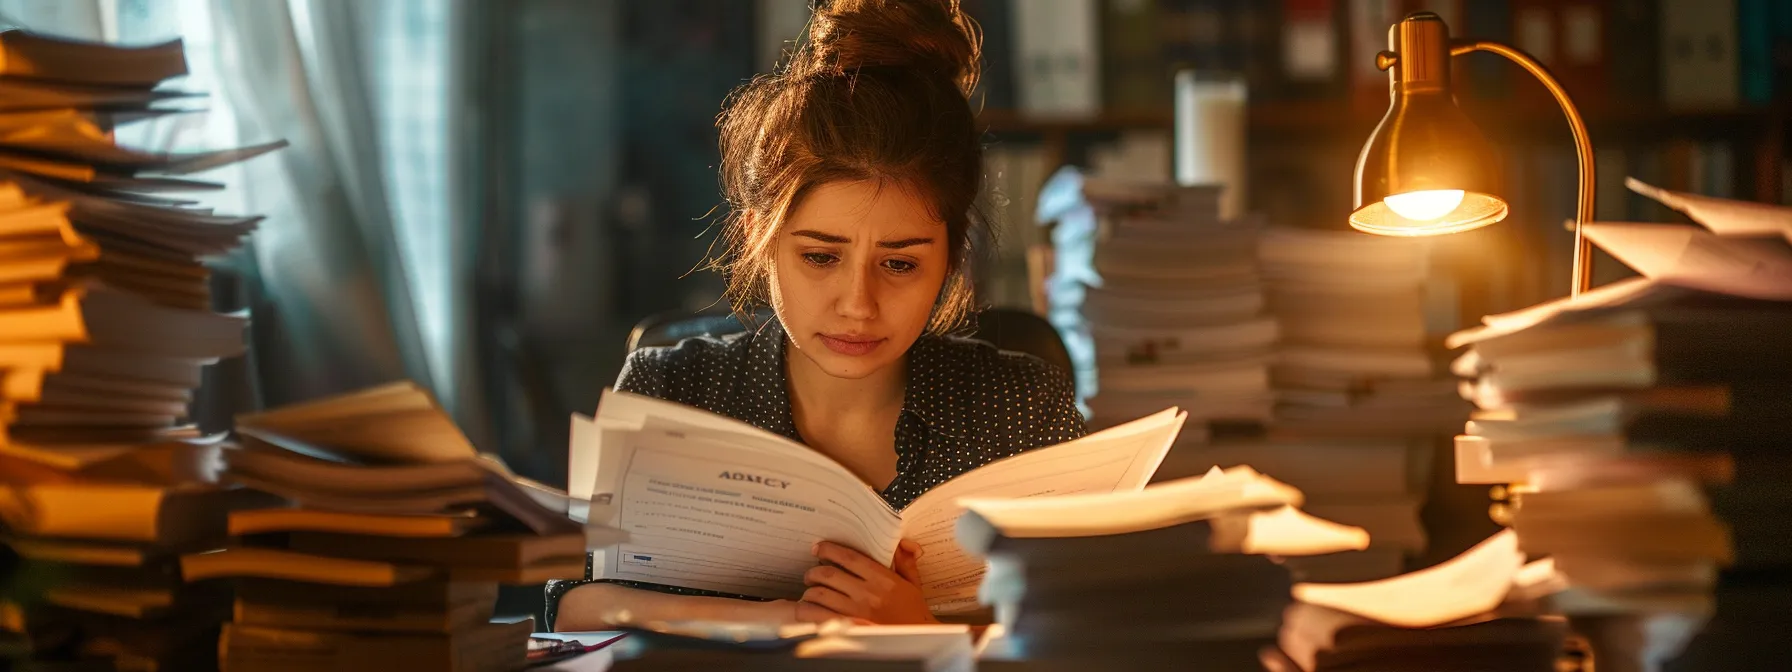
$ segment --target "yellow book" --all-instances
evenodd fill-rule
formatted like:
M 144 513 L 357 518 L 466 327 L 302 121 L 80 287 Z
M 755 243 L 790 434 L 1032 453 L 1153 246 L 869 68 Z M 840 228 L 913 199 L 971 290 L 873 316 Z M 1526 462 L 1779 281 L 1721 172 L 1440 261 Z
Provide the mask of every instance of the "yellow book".
M 435 515 L 386 515 L 299 508 L 272 508 L 236 511 L 230 514 L 228 524 L 229 533 L 234 536 L 282 532 L 327 532 L 395 537 L 416 537 L 431 538 L 454 537 L 489 525 L 491 519 L 477 516 L 470 511 Z
M 181 559 L 182 577 L 189 582 L 225 578 L 261 578 L 345 586 L 382 587 L 406 584 L 431 578 L 439 573 L 435 568 L 375 561 L 342 559 L 270 548 L 236 547 L 214 551 L 185 555 Z

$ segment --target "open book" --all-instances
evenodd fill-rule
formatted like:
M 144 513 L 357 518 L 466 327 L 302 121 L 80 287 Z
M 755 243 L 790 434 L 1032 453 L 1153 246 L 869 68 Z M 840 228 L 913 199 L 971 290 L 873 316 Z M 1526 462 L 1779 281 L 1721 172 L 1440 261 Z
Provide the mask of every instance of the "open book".
M 797 598 L 805 589 L 801 576 L 817 562 L 810 552 L 815 542 L 826 540 L 848 546 L 888 565 L 901 539 L 913 539 L 925 548 L 920 563 L 923 591 L 935 613 L 974 609 L 984 561 L 961 550 L 953 533 L 961 496 L 1017 497 L 1140 490 L 1146 485 L 1176 438 L 1187 414 L 1171 409 L 1064 444 L 1036 449 L 973 469 L 925 493 L 902 512 L 894 511 L 871 486 L 823 454 L 779 435 L 700 410 L 639 395 L 606 390 L 594 421 L 575 420 L 575 437 L 597 431 L 596 449 L 575 440 L 572 479 L 591 479 L 590 523 L 620 528 L 628 539 L 602 548 L 594 556 L 595 577 L 642 581 L 770 598 Z

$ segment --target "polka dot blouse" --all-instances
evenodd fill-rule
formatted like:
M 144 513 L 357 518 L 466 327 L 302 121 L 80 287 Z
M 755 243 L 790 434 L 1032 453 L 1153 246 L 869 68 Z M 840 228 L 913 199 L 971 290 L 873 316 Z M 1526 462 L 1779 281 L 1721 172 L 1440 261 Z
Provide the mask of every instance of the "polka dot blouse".
M 1003 351 L 979 340 L 923 335 L 908 352 L 909 373 L 904 405 L 896 427 L 897 476 L 879 494 L 899 512 L 927 490 L 978 466 L 1034 448 L 1058 444 L 1084 435 L 1083 419 L 1076 407 L 1070 376 L 1032 355 Z M 645 348 L 631 353 L 615 388 L 672 401 L 731 417 L 800 442 L 786 387 L 784 356 L 787 337 L 775 319 L 759 330 L 719 337 L 694 337 L 669 347 Z M 551 629 L 560 596 L 587 581 L 551 581 L 547 588 L 547 624 Z M 682 594 L 739 597 L 698 590 L 617 580 L 620 584 Z

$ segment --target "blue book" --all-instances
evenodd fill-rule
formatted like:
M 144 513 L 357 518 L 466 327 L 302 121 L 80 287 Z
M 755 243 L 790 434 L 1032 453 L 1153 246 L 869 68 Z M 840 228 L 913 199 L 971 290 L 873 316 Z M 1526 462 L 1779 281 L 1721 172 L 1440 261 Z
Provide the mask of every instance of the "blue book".
M 1746 104 L 1765 104 L 1773 101 L 1775 80 L 1774 47 L 1774 6 L 1786 4 L 1775 0 L 1737 0 L 1738 38 L 1741 99 Z

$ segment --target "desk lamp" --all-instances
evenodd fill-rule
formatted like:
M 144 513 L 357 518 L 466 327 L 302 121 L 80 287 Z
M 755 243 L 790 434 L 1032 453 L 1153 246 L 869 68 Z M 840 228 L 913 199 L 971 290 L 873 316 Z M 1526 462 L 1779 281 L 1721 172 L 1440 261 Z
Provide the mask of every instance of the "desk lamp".
M 1574 223 L 1575 244 L 1571 296 L 1588 290 L 1591 283 L 1591 247 L 1580 228 L 1594 213 L 1594 173 L 1593 152 L 1583 120 L 1564 89 L 1542 64 L 1520 50 L 1492 41 L 1450 41 L 1446 24 L 1433 12 L 1415 12 L 1389 28 L 1390 50 L 1377 54 L 1377 67 L 1389 71 L 1391 106 L 1362 149 L 1355 170 L 1354 209 L 1348 220 L 1353 228 L 1373 234 L 1397 236 L 1427 236 L 1463 232 L 1498 222 L 1508 216 L 1508 205 L 1500 195 L 1500 168 L 1492 145 L 1458 107 L 1452 94 L 1449 57 L 1480 51 L 1495 53 L 1512 61 L 1541 81 L 1561 106 L 1572 132 L 1579 166 L 1578 206 Z

